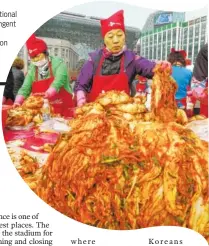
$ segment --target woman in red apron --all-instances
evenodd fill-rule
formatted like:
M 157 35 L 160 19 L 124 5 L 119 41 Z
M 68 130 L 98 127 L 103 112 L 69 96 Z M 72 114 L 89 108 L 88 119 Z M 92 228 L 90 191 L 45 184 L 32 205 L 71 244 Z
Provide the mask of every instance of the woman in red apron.
M 192 85 L 191 85 L 193 101 L 198 100 L 200 101 L 200 114 L 202 114 L 207 117 L 208 117 L 208 42 L 201 47 L 201 48 L 198 53 L 197 58 L 196 58 L 193 72 Z
M 89 54 L 90 56 L 89 60 L 83 66 L 76 82 L 75 89 L 77 100 L 77 106 L 81 106 L 87 102 L 94 102 L 101 92 L 113 90 L 124 91 L 130 95 L 130 89 L 135 77 L 137 74 L 150 79 L 154 76 L 153 71 L 156 63 L 148 60 L 142 57 L 137 56 L 133 51 L 127 49 L 125 45 L 125 28 L 124 24 L 123 9 L 114 14 L 110 17 L 101 21 L 101 31 L 104 42 L 104 48 Z M 168 62 L 162 62 L 163 69 L 170 65 Z
M 101 75 L 101 69 L 104 59 L 104 57 L 103 56 L 100 60 L 99 67 L 98 65 L 96 74 L 93 79 L 93 83 L 91 91 L 87 96 L 88 103 L 89 102 L 93 102 L 102 91 L 108 91 L 113 90 L 124 91 L 128 94 L 129 94 L 129 90 L 128 79 L 126 74 L 124 71 L 124 55 L 121 60 L 120 69 L 119 74 L 109 75 L 107 76 Z
M 53 108 L 55 114 L 60 114 L 65 117 L 69 117 L 73 116 L 73 111 L 74 104 L 72 100 L 72 98 L 66 90 L 62 87 L 58 93 L 53 93 L 49 96 L 45 96 L 46 98 L 48 97 L 51 104 Z M 47 92 L 54 80 L 55 79 L 53 75 L 52 66 L 50 61 L 49 64 L 50 77 L 46 79 L 40 80 L 38 80 L 38 71 L 36 68 L 36 79 L 32 84 L 32 93 L 34 94 L 38 93 L 43 93 Z
M 207 117 L 208 119 L 208 78 L 206 82 L 206 87 L 203 93 L 203 96 L 200 100 L 200 114 L 201 114 Z
M 44 97 L 49 99 L 53 108 L 54 108 L 54 113 L 60 113 L 62 116 L 67 117 L 72 116 L 73 113 L 74 103 L 72 99 L 72 90 L 70 86 L 67 68 L 61 58 L 49 56 L 47 51 L 47 47 L 46 43 L 42 40 L 32 35 L 26 43 L 29 55 L 31 59 L 31 64 L 22 86 L 18 92 L 18 94 L 15 100 L 15 104 L 21 105 L 26 98 L 32 93 L 34 94 L 39 93 L 43 93 Z
M 190 96 L 192 97 L 193 103 L 195 103 L 197 99 L 198 100 L 200 101 L 200 114 L 206 116 L 204 117 L 208 117 L 208 78 L 205 78 L 207 79 L 201 82 L 197 81 L 196 86 L 195 88 L 194 86 Z

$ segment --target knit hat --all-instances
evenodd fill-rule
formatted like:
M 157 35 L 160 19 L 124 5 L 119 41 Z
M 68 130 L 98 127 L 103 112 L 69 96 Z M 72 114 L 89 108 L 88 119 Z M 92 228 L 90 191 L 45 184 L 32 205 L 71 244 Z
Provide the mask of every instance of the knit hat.
M 171 53 L 179 52 L 183 57 L 185 60 L 187 56 L 187 54 L 185 50 L 175 50 L 175 48 L 171 48 Z
M 101 20 L 100 22 L 101 26 L 101 31 L 103 38 L 106 34 L 106 33 L 114 29 L 120 29 L 125 32 L 124 19 L 124 15 L 123 17 L 124 12 L 125 11 L 121 10 L 117 12 L 108 18 L 106 19 Z
M 29 55 L 31 58 L 36 56 L 41 53 L 42 53 L 47 50 L 47 45 L 43 40 L 38 38 L 33 34 L 32 34 L 30 38 L 26 41 L 26 45 L 28 50 Z

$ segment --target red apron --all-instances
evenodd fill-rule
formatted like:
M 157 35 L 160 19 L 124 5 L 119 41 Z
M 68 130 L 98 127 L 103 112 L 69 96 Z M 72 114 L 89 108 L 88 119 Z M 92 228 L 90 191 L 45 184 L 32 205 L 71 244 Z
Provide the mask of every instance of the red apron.
M 200 114 L 204 115 L 205 116 L 208 118 L 208 96 L 207 99 L 206 97 L 204 101 L 203 99 L 200 103 Z M 208 80 L 206 83 L 206 88 L 208 94 Z
M 65 90 L 63 86 L 58 93 L 52 98 L 50 98 L 50 102 L 53 108 L 55 114 L 60 114 L 65 117 L 72 117 L 73 115 L 74 101 L 73 103 L 72 95 Z M 51 61 L 49 64 L 50 76 L 49 78 L 41 80 L 38 80 L 38 69 L 36 69 L 35 80 L 32 84 L 32 93 L 45 93 L 48 89 L 54 80 L 54 78 L 52 70 Z
M 138 82 L 136 85 L 136 91 L 139 92 L 145 92 L 146 90 L 146 84 L 145 83 L 143 84 Z
M 136 85 L 136 91 L 139 92 L 144 92 L 144 94 L 146 90 L 146 86 L 147 80 L 145 77 L 141 76 L 139 76 L 138 79 L 138 83 Z
M 90 92 L 87 96 L 87 102 L 91 102 L 95 101 L 99 94 L 103 91 L 117 90 L 118 91 L 125 91 L 129 96 L 130 92 L 128 78 L 125 72 L 124 65 L 124 56 L 122 56 L 120 67 L 120 71 L 119 74 L 109 75 L 101 75 L 101 70 L 104 59 L 104 56 L 102 56 L 99 63 L 95 76 L 93 78 L 93 83 L 92 88 Z
M 13 105 L 14 102 L 10 99 L 7 99 L 5 103 L 3 104 L 6 105 Z
M 186 97 L 181 99 L 176 99 L 176 102 L 178 106 L 181 105 L 179 106 L 183 106 L 181 107 L 185 109 L 186 107 Z

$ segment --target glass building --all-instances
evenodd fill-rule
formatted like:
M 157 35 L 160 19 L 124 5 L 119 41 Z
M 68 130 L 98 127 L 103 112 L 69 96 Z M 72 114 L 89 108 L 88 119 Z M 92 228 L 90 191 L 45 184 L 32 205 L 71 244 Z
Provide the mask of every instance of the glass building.
M 203 16 L 203 17 L 192 20 L 182 23 L 182 33 L 181 48 L 185 50 L 187 52 L 188 56 L 188 58 L 192 60 L 192 62 L 194 62 L 198 53 L 198 52 L 203 45 L 208 41 L 207 38 L 207 16 Z
M 173 12 L 164 13 L 164 17 L 158 17 L 163 14 L 158 12 L 152 15 L 152 28 L 150 24 L 149 29 L 143 28 L 140 40 L 140 45 L 141 55 L 149 59 L 154 60 L 166 60 L 171 48 L 175 48 L 176 50 L 183 49 L 187 52 L 188 58 L 194 63 L 199 50 L 207 41 L 207 15 L 190 21 L 184 21 L 184 15 L 181 13 L 178 14 Z M 171 16 L 166 18 L 166 15 L 170 15 Z

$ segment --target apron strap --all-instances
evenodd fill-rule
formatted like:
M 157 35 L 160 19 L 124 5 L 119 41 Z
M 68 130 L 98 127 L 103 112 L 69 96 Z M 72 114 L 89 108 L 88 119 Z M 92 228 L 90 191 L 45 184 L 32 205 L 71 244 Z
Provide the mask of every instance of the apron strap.
M 51 61 L 49 61 L 49 67 L 50 73 L 50 77 L 53 77 L 53 74 Z
M 49 61 L 49 65 L 50 77 L 53 77 L 53 74 L 51 61 Z M 36 66 L 35 77 L 35 81 L 38 81 L 38 69 Z
M 104 60 L 104 56 L 102 54 L 101 57 L 96 71 L 96 75 L 100 75 L 101 68 Z
M 35 81 L 38 81 L 38 68 L 36 66 L 35 70 L 36 68 L 35 75 Z
M 99 62 L 96 72 L 96 75 L 100 75 L 101 68 L 104 60 L 104 56 L 102 55 Z M 119 73 L 125 72 L 124 71 L 125 69 L 124 66 L 125 61 L 124 63 L 125 58 L 124 60 L 124 54 L 121 59 L 120 68 L 120 72 Z
M 124 72 L 125 68 L 124 66 L 124 62 L 125 58 L 124 60 L 124 54 L 121 59 L 120 69 L 120 73 Z

